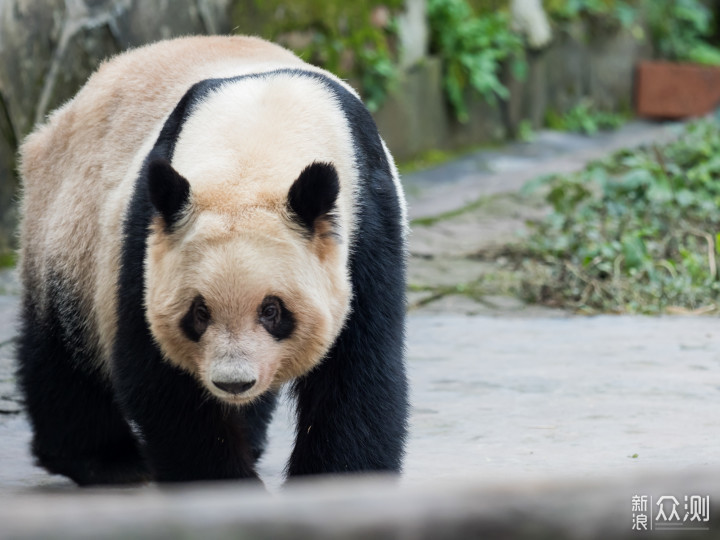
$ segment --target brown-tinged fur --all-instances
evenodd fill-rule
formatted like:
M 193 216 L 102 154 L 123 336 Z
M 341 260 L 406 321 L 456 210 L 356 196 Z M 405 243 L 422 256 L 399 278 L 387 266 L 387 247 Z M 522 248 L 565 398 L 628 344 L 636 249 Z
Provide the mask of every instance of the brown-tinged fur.
M 356 176 L 349 133 L 342 114 L 318 83 L 283 79 L 233 84 L 199 106 L 183 128 L 172 164 L 191 184 L 191 210 L 177 230 L 168 236 L 156 217 L 146 260 L 146 308 L 151 330 L 166 357 L 207 383 L 206 372 L 213 355 L 236 354 L 260 367 L 257 393 L 307 371 L 320 360 L 339 332 L 346 317 L 351 293 L 347 271 L 348 244 L 352 230 L 352 194 Z M 154 44 L 121 55 L 103 64 L 73 100 L 51 115 L 21 146 L 21 172 L 23 180 L 21 270 L 25 286 L 39 294 L 37 305 L 44 306 L 48 280 L 54 273 L 62 276 L 65 288 L 78 293 L 91 346 L 97 349 L 98 365 L 107 372 L 116 327 L 117 283 L 124 217 L 142 162 L 154 143 L 166 117 L 193 83 L 208 78 L 226 77 L 287 67 L 315 70 L 284 49 L 258 39 L 246 37 L 192 37 Z M 341 183 L 338 211 L 339 237 L 320 234 L 309 240 L 292 228 L 286 212 L 287 190 L 303 169 L 316 160 L 334 163 Z M 296 315 L 298 331 L 283 344 L 260 331 L 256 319 L 257 306 L 268 293 L 281 296 Z M 205 295 L 216 322 L 198 344 L 183 337 L 178 324 L 196 293 Z

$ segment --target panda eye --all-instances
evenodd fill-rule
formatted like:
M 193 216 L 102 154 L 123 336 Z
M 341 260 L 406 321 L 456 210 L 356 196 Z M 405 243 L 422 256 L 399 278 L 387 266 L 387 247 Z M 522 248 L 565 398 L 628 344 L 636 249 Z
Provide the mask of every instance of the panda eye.
M 294 329 L 295 323 L 293 315 L 285 306 L 281 299 L 275 296 L 267 296 L 263 301 L 258 308 L 258 317 L 260 322 L 269 334 L 278 340 L 284 339 L 290 335 Z
M 207 324 L 210 318 L 210 314 L 208 309 L 206 305 L 201 301 L 200 303 L 194 304 L 194 314 L 196 322 L 200 324 Z
M 281 309 L 279 299 L 273 296 L 268 296 L 263 301 L 260 307 L 260 320 L 265 327 L 270 331 L 270 329 L 275 327 L 281 320 Z
M 202 296 L 198 295 L 194 299 L 188 311 L 181 321 L 180 326 L 183 331 L 190 340 L 198 342 L 205 332 L 210 322 L 211 314 Z
M 280 316 L 280 312 L 279 308 L 277 304 L 273 302 L 268 304 L 264 306 L 262 311 L 261 318 L 265 321 L 272 324 L 276 324 Z

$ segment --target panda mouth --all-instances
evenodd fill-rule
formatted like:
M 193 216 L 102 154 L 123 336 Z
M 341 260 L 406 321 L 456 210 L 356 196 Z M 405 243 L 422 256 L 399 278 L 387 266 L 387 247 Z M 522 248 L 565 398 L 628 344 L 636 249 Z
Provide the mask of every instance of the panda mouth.
M 241 406 L 249 404 L 265 393 L 268 389 L 261 384 L 259 380 L 252 384 L 248 384 L 249 381 L 240 384 L 234 383 L 227 383 L 227 381 L 221 381 L 219 385 L 217 381 L 213 381 L 206 379 L 203 382 L 207 392 L 220 401 L 232 405 Z
M 213 380 L 211 381 L 214 387 L 220 390 L 224 393 L 234 395 L 243 395 L 253 388 L 256 384 L 257 380 L 253 379 L 251 380 L 227 381 L 219 381 Z
M 229 391 L 211 382 L 212 385 L 209 389 L 214 396 L 225 402 L 238 405 L 242 405 L 247 404 L 257 398 L 262 392 L 258 392 L 255 385 L 249 387 L 245 390 L 239 390 L 243 386 L 238 386 L 230 387 Z
M 260 393 L 257 393 L 238 395 L 214 391 L 210 392 L 212 396 L 220 401 L 229 405 L 238 406 L 243 406 L 248 405 L 260 396 Z

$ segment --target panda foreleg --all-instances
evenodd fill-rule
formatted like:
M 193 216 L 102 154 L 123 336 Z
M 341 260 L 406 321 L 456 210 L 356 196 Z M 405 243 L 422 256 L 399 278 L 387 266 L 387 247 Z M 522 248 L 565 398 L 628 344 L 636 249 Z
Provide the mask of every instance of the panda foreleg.
M 268 438 L 267 435 L 268 428 L 277 405 L 278 397 L 277 392 L 267 392 L 260 397 L 250 405 L 243 408 L 244 421 L 246 428 L 248 442 L 252 451 L 253 461 L 256 463 L 262 456 L 265 450 Z
M 361 330 L 349 326 L 322 365 L 295 384 L 298 404 L 296 442 L 288 467 L 289 476 L 328 473 L 375 471 L 400 472 L 402 464 L 406 431 L 407 401 L 407 387 L 401 365 L 401 355 L 394 356 L 373 349 L 371 342 L 379 338 L 364 336 Z M 402 332 L 398 329 L 395 339 L 402 341 Z
M 124 414 L 137 425 L 143 442 L 143 448 L 155 481 L 167 482 L 246 478 L 259 479 L 253 468 L 252 450 L 249 443 L 242 409 L 221 403 L 206 393 L 192 376 L 164 361 L 154 346 L 142 339 L 136 339 L 125 346 L 116 345 L 113 374 L 114 386 Z
M 52 473 L 64 475 L 81 485 L 128 483 L 137 483 L 149 480 L 149 472 L 139 450 L 138 444 L 114 401 L 110 385 L 96 372 L 88 371 L 93 361 L 80 352 L 71 353 L 61 336 L 61 329 L 54 315 L 38 316 L 26 295 L 18 347 L 18 378 L 25 397 L 25 404 L 34 432 L 32 448 L 37 464 Z
M 389 197 L 379 201 L 368 200 L 363 210 L 366 216 L 352 256 L 351 271 L 354 295 L 350 317 L 328 355 L 318 367 L 296 382 L 294 388 L 298 402 L 296 443 L 288 465 L 289 476 L 323 473 L 374 471 L 400 472 L 404 451 L 408 412 L 408 390 L 404 362 L 405 302 L 405 272 L 403 235 L 394 200 Z M 372 205 L 385 203 L 385 209 Z
M 118 281 L 117 325 L 112 356 L 112 380 L 116 398 L 124 414 L 138 429 L 142 443 L 142 449 L 155 480 L 161 482 L 247 478 L 260 480 L 253 468 L 252 454 L 242 409 L 222 403 L 210 395 L 193 376 L 165 360 L 148 326 L 146 315 L 144 279 L 148 229 L 154 212 L 145 182 L 138 182 L 125 220 L 122 259 Z

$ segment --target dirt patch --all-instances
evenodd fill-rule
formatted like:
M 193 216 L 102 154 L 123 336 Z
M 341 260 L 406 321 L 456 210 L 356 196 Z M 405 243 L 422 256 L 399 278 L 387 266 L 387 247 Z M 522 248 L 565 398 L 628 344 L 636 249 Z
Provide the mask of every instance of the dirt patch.
M 514 247 L 519 245 L 528 230 L 528 223 L 542 218 L 550 211 L 541 193 L 506 193 L 485 197 L 443 216 L 415 221 L 409 241 L 410 256 L 408 276 L 409 291 L 408 298 L 409 309 L 414 312 L 436 313 L 447 312 L 466 314 L 543 316 L 562 311 L 529 305 L 518 299 L 518 292 L 522 287 L 515 269 Z

